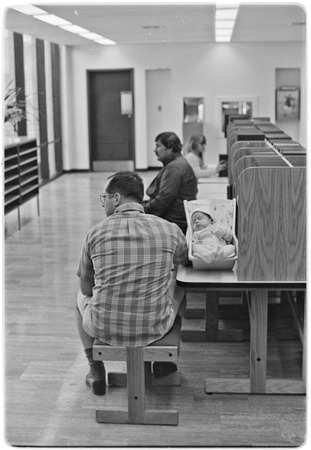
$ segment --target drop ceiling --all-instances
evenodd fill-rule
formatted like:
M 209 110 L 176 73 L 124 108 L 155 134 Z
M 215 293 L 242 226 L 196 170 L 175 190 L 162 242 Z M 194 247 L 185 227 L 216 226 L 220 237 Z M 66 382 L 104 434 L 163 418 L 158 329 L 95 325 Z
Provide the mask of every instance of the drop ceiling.
M 214 43 L 214 26 L 215 4 L 177 3 L 157 4 L 139 3 L 134 4 L 102 3 L 77 3 L 73 4 L 66 2 L 57 4 L 37 3 L 33 5 L 81 27 L 115 41 L 119 45 L 163 44 L 178 43 Z M 239 12 L 232 38 L 232 43 L 255 42 L 304 42 L 306 38 L 306 13 L 303 7 L 297 3 L 276 3 L 252 4 L 240 4 Z M 60 44 L 72 46 L 91 45 L 99 45 L 81 37 L 47 24 L 8 8 L 5 12 L 3 20 L 4 28 L 18 33 L 25 34 Z

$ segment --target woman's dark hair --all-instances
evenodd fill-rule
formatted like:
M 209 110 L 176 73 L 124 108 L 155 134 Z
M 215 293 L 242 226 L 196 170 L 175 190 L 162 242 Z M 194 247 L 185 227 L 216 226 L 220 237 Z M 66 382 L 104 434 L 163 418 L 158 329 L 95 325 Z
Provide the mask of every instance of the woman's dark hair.
M 180 140 L 178 136 L 173 132 L 164 132 L 160 134 L 155 138 L 155 142 L 160 141 L 166 148 L 171 149 L 172 149 L 174 153 L 176 153 L 181 152 L 182 148 L 182 145 Z
M 139 203 L 142 203 L 144 195 L 144 186 L 142 178 L 135 172 L 125 171 L 120 171 L 113 175 L 108 178 L 109 183 L 105 191 L 110 194 L 119 193 L 125 197 L 131 198 Z

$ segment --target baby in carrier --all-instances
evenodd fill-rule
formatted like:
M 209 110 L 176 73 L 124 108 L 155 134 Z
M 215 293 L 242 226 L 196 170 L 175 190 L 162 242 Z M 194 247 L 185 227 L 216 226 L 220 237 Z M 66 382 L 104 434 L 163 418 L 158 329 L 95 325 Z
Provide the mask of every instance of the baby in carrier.
M 193 233 L 192 242 L 193 240 L 192 250 L 193 256 L 209 263 L 216 260 L 224 260 L 235 256 L 235 248 L 232 242 L 233 235 L 231 230 L 229 227 L 221 225 L 217 225 L 214 221 L 210 208 L 207 206 L 203 206 L 193 211 L 191 218 L 191 222 Z

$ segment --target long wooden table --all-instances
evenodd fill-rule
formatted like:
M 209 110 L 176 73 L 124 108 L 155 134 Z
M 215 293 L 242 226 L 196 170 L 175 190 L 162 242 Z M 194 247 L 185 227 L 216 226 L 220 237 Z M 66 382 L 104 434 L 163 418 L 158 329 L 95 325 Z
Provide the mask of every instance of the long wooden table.
M 268 291 L 304 291 L 306 288 L 306 281 L 239 281 L 236 271 L 199 271 L 193 270 L 192 266 L 179 266 L 176 280 L 178 285 L 190 290 L 197 288 L 208 291 L 242 291 L 246 293 L 249 305 L 250 321 L 250 355 L 249 378 L 207 378 L 205 381 L 205 389 L 207 393 L 226 393 L 253 393 L 262 394 L 266 393 L 275 394 L 303 394 L 306 392 L 305 381 L 305 337 L 303 340 L 303 358 L 302 379 L 279 379 L 267 378 L 266 374 L 267 370 L 267 335 L 268 329 L 267 325 L 268 313 Z

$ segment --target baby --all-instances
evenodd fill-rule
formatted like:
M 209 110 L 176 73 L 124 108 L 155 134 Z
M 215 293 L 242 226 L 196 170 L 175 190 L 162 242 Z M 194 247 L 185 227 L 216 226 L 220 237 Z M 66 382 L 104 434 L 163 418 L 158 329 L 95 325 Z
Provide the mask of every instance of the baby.
M 229 227 L 223 226 L 218 226 L 214 222 L 210 208 L 203 206 L 195 210 L 192 214 L 191 219 L 193 234 L 193 247 L 192 252 L 194 257 L 198 258 L 208 263 L 217 260 L 223 260 L 235 256 L 235 247 L 231 244 L 233 236 L 232 232 Z

